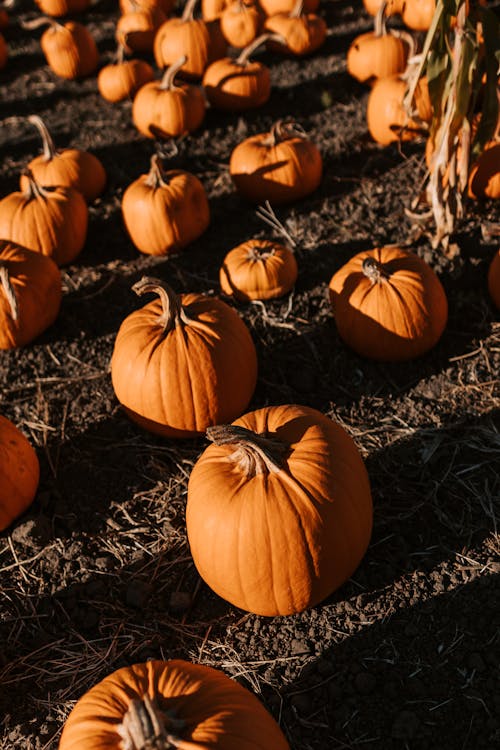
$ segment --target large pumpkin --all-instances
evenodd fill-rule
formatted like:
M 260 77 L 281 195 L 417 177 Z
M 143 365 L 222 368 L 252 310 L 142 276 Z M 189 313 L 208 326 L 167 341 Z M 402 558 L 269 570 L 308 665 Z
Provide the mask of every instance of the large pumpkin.
M 412 359 L 426 352 L 436 344 L 442 334 L 447 322 L 448 305 L 444 289 L 431 267 L 416 255 L 393 245 L 359 253 L 334 274 L 330 282 L 330 297 L 339 334 L 344 341 L 360 355 L 380 361 L 399 361 Z
M 59 310 L 62 295 L 60 271 L 52 259 L 10 242 L 0 240 L 0 349 L 10 349 L 23 346 L 34 339 L 54 322 Z
M 166 750 L 173 748 L 196 750 L 289 750 L 289 746 L 277 723 L 253 694 L 221 672 L 210 667 L 179 660 L 151 661 L 118 669 L 88 691 L 77 703 L 70 714 L 62 732 L 59 750 Z
M 178 297 L 165 282 L 154 279 L 144 278 L 133 287 L 138 294 L 153 293 L 160 297 L 127 317 L 122 324 L 116 338 L 111 364 L 111 376 L 116 395 L 131 418 L 144 428 L 167 437 L 190 437 L 203 433 L 208 426 L 233 419 L 240 415 L 248 405 L 256 385 L 257 371 L 257 356 L 250 333 L 235 311 L 220 300 L 193 293 Z
M 39 463 L 35 452 L 30 443 L 14 424 L 4 417 L 0 415 L 0 531 L 5 530 L 13 521 L 27 509 L 34 499 L 38 487 L 39 477 Z
M 372 502 L 368 476 L 362 459 L 353 441 L 343 428 L 316 410 L 305 406 L 288 405 L 263 408 L 245 415 L 230 425 L 217 426 L 207 431 L 207 436 L 215 443 L 206 449 L 193 468 L 189 481 L 186 517 L 188 538 L 194 562 L 202 578 L 219 595 L 238 607 L 260 615 L 289 615 L 319 603 L 349 578 L 358 566 L 368 546 L 372 525 Z

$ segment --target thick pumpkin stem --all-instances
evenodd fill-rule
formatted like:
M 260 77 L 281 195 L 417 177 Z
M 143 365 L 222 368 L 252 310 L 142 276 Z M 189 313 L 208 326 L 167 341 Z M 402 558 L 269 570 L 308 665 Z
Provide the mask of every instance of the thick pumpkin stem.
M 362 272 L 373 284 L 378 283 L 390 277 L 385 271 L 381 263 L 372 257 L 366 257 L 362 263 Z
M 183 740 L 168 731 L 172 728 L 183 728 L 186 724 L 182 721 L 170 719 L 165 713 L 160 711 L 155 701 L 145 694 L 142 700 L 132 700 L 122 722 L 118 727 L 118 732 L 123 740 L 123 750 L 175 750 Z
M 162 306 L 162 314 L 158 319 L 158 325 L 162 327 L 165 335 L 175 327 L 179 323 L 189 323 L 189 319 L 182 307 L 180 299 L 178 296 L 167 283 L 161 280 L 149 277 L 144 277 L 132 286 L 132 290 L 140 296 L 147 293 L 152 293 L 157 294 L 160 298 Z
M 43 147 L 43 157 L 45 161 L 50 161 L 58 154 L 52 138 L 42 118 L 36 115 L 32 115 L 28 117 L 28 121 L 36 127 L 42 139 Z
M 303 11 L 303 0 L 296 0 L 295 4 L 291 11 L 289 15 L 290 18 L 298 18 L 302 15 Z
M 278 120 L 271 126 L 269 141 L 269 145 L 273 146 L 282 141 L 295 137 L 307 139 L 307 135 L 303 128 L 299 124 L 292 120 L 284 121 L 286 120 Z
M 238 57 L 235 61 L 236 65 L 244 66 L 248 64 L 250 58 L 258 48 L 268 41 L 274 41 L 278 43 L 286 45 L 286 41 L 284 37 L 278 34 L 270 33 L 264 33 L 255 39 L 243 49 Z
M 231 445 L 235 447 L 235 451 L 228 456 L 228 460 L 237 464 L 239 469 L 249 478 L 253 477 L 259 474 L 280 472 L 284 457 L 288 450 L 288 446 L 278 439 L 269 437 L 264 434 L 258 434 L 246 428 L 234 425 L 217 425 L 207 428 L 206 433 L 207 438 L 217 445 Z
M 186 22 L 194 19 L 194 11 L 198 0 L 188 0 L 184 9 L 181 19 L 182 22 Z
M 259 261 L 263 261 L 267 259 L 275 254 L 275 248 L 271 242 L 265 248 L 257 245 L 253 245 L 249 248 L 247 256 L 248 260 L 256 262 Z
M 161 160 L 158 154 L 154 154 L 151 158 L 150 163 L 150 169 L 146 181 L 146 185 L 156 190 L 161 187 L 166 187 L 169 183 L 168 179 L 162 166 Z
M 374 33 L 377 38 L 384 35 L 387 33 L 385 21 L 385 13 L 387 5 L 387 2 L 384 1 L 380 6 L 375 16 L 374 23 Z
M 159 88 L 162 90 L 170 90 L 176 87 L 175 84 L 175 77 L 178 72 L 187 61 L 188 57 L 184 55 L 175 62 L 168 67 L 166 71 L 161 80 Z
M 19 316 L 19 311 L 17 299 L 14 288 L 11 282 L 7 266 L 4 263 L 0 262 L 0 283 L 10 307 L 12 320 L 16 322 Z
M 28 200 L 31 200 L 41 198 L 45 200 L 47 193 L 44 187 L 37 182 L 31 170 L 27 166 L 22 173 L 23 176 L 27 177 L 28 181 L 28 185 L 25 190 L 24 194 Z

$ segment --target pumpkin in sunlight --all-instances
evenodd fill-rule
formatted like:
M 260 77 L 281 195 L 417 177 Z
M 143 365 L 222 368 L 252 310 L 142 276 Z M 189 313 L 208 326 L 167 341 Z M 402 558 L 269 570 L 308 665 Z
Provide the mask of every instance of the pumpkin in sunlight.
M 39 463 L 35 451 L 27 439 L 11 421 L 0 415 L 0 531 L 4 530 L 31 505 L 37 492 L 39 477 Z
M 262 300 L 278 298 L 290 292 L 294 285 L 298 274 L 297 262 L 293 253 L 289 248 L 269 240 L 252 239 L 242 243 L 228 252 L 225 257 L 219 273 L 219 280 L 223 293 L 243 301 L 255 299 Z

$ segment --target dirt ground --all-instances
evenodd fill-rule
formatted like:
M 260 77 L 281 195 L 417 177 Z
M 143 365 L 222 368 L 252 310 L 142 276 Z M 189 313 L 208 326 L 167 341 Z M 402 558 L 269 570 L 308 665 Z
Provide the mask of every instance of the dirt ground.
M 44 117 L 57 143 L 91 149 L 102 161 L 110 178 L 105 194 L 91 208 L 87 244 L 75 263 L 63 270 L 64 297 L 58 321 L 37 342 L 21 350 L 0 353 L 0 410 L 31 439 L 42 465 L 39 492 L 31 509 L 0 537 L 0 748 L 55 749 L 65 716 L 86 689 L 118 667 L 150 658 L 182 657 L 218 667 L 255 692 L 280 723 L 293 750 L 419 750 L 475 750 L 500 747 L 499 513 L 500 493 L 499 380 L 500 324 L 486 291 L 486 271 L 498 244 L 482 237 L 481 226 L 499 217 L 494 203 L 473 204 L 455 239 L 460 253 L 444 260 L 423 237 L 412 245 L 439 273 L 450 303 L 449 323 L 440 343 L 426 357 L 404 365 L 380 365 L 358 357 L 339 340 L 326 293 L 331 274 L 356 252 L 384 243 L 407 242 L 411 228 L 404 214 L 423 176 L 423 143 L 383 148 L 371 142 L 365 126 L 366 89 L 348 77 L 344 57 L 351 40 L 371 23 L 359 3 L 331 0 L 321 4 L 330 32 L 324 47 L 306 61 L 265 54 L 274 82 L 271 100 L 262 109 L 240 116 L 210 111 L 199 133 L 181 140 L 173 163 L 197 174 L 209 194 L 212 222 L 204 236 L 175 258 L 156 259 L 138 254 L 121 224 L 120 201 L 124 188 L 146 170 L 156 144 L 141 137 L 131 124 L 131 103 L 110 105 L 99 97 L 95 78 L 66 83 L 47 68 L 39 46 L 40 31 L 30 33 L 13 24 L 6 34 L 11 59 L 0 77 L 0 196 L 17 188 L 19 171 L 39 150 L 39 138 L 24 117 L 35 112 Z M 315 407 L 345 426 L 366 460 L 374 496 L 375 520 L 372 541 L 362 564 L 346 585 L 321 605 L 294 617 L 270 618 L 249 615 L 225 603 L 200 581 L 191 559 L 184 526 L 187 479 L 206 440 L 168 441 L 140 431 L 123 413 L 112 391 L 108 365 L 121 319 L 142 304 L 129 288 L 146 272 L 164 278 L 179 292 L 196 291 L 219 295 L 218 269 L 226 251 L 250 236 L 274 236 L 233 190 L 227 169 L 231 149 L 247 135 L 263 131 L 279 116 L 295 116 L 323 153 L 325 174 L 319 191 L 307 199 L 277 212 L 296 239 L 300 278 L 291 297 L 270 303 L 237 305 L 258 347 L 259 379 L 250 409 L 269 404 L 300 403 Z M 102 0 L 85 17 L 105 61 L 112 56 L 116 3 Z M 15 19 L 35 17 L 34 7 L 24 4 Z

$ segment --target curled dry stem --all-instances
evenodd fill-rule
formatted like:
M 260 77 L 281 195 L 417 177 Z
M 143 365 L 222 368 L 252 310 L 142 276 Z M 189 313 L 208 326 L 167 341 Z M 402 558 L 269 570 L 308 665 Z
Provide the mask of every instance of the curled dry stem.
M 14 288 L 11 281 L 7 265 L 0 261 L 0 283 L 2 287 L 10 308 L 12 320 L 17 323 L 19 316 L 19 311 L 17 299 Z
M 42 118 L 37 115 L 30 115 L 27 120 L 36 127 L 42 139 L 43 147 L 43 159 L 46 161 L 50 161 L 57 155 L 57 151 L 49 131 Z
M 182 743 L 182 739 L 168 732 L 171 722 L 166 714 L 160 710 L 155 700 L 144 694 L 142 700 L 131 700 L 127 711 L 123 717 L 122 723 L 118 727 L 118 733 L 122 737 L 125 750 L 174 750 Z M 173 722 L 178 725 L 184 726 L 184 722 Z
M 161 280 L 150 277 L 143 277 L 132 286 L 132 290 L 139 296 L 148 293 L 153 293 L 159 295 L 162 307 L 162 312 L 157 321 L 158 325 L 163 329 L 164 336 L 172 330 L 180 323 L 188 324 L 189 320 L 183 308 L 179 297 L 167 283 Z
M 282 441 L 274 437 L 272 438 L 264 434 L 259 434 L 240 426 L 226 424 L 208 427 L 206 431 L 207 438 L 217 445 L 230 445 L 235 447 L 235 451 L 228 456 L 228 460 L 237 464 L 240 469 L 249 479 L 259 474 L 270 473 L 277 473 L 282 469 L 285 456 L 289 447 Z
M 172 90 L 177 88 L 175 81 L 175 77 L 179 70 L 184 66 L 188 59 L 187 55 L 183 55 L 169 66 L 165 72 L 161 80 L 159 87 L 162 90 Z
M 280 44 L 286 45 L 286 41 L 284 37 L 278 34 L 268 32 L 259 36 L 243 49 L 238 57 L 235 61 L 236 65 L 244 66 L 248 64 L 250 58 L 258 48 L 268 41 L 274 41 Z

